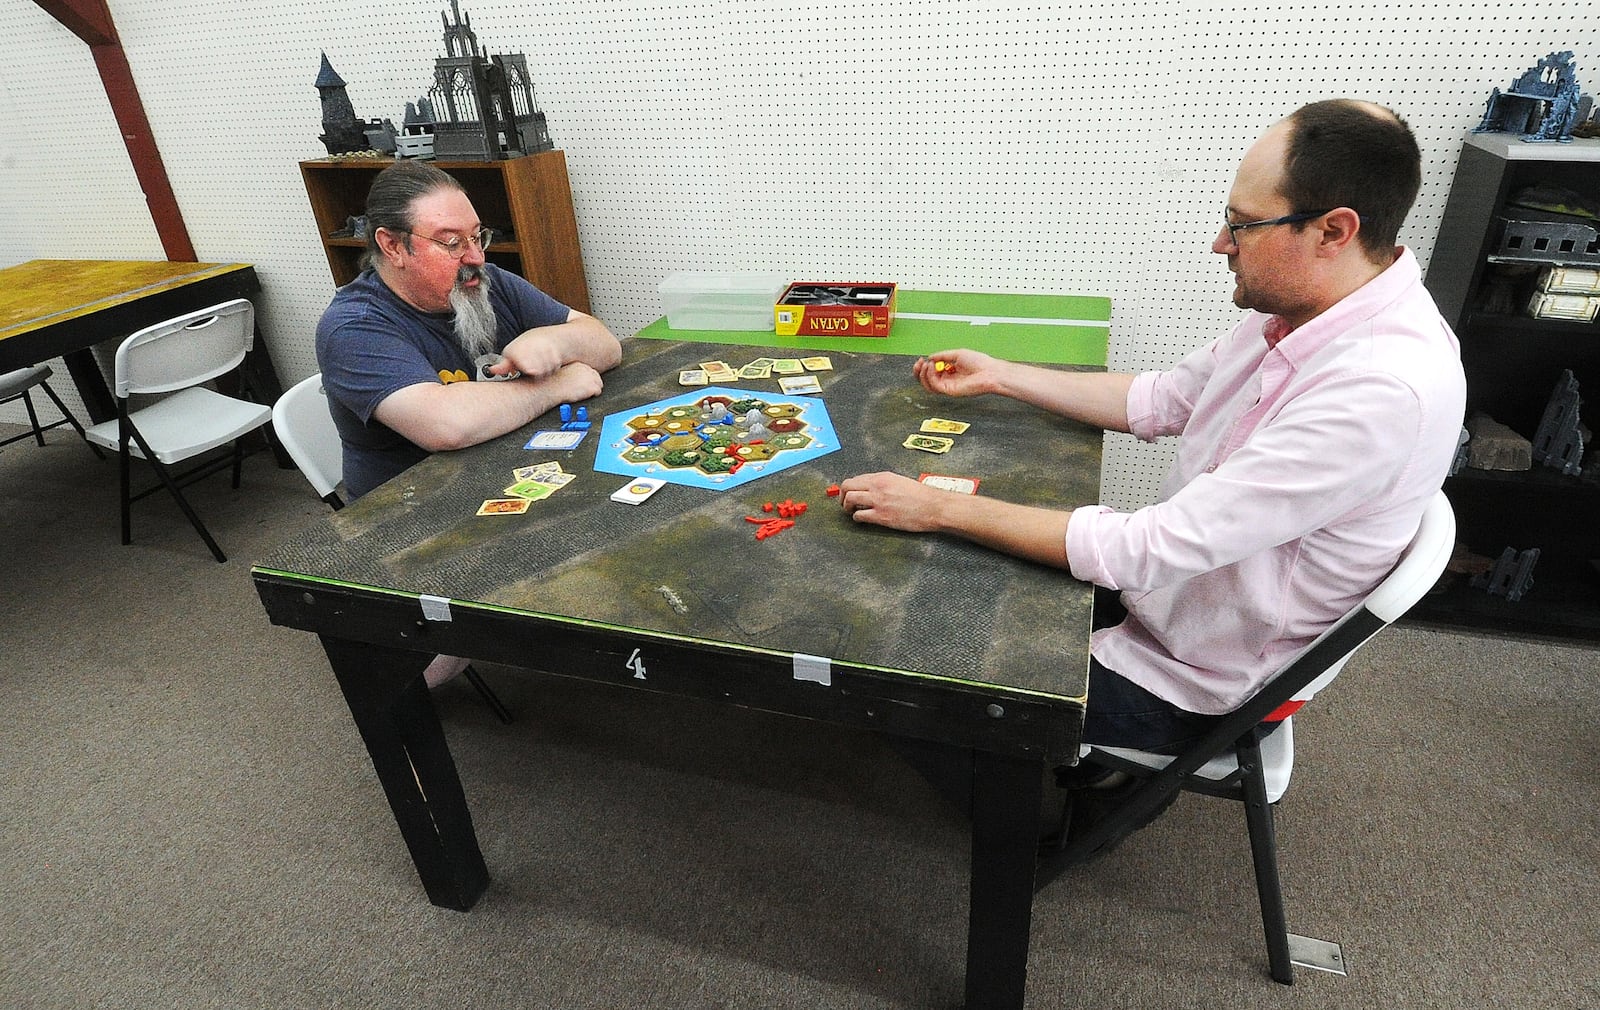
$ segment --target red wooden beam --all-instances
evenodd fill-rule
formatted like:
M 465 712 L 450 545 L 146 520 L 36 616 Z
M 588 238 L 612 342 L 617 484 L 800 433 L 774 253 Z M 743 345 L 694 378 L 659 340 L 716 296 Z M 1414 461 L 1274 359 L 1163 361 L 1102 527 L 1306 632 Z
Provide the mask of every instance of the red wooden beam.
M 37 5 L 88 44 L 167 258 L 172 261 L 194 262 L 197 258 L 148 121 L 136 85 L 105 0 L 33 0 Z

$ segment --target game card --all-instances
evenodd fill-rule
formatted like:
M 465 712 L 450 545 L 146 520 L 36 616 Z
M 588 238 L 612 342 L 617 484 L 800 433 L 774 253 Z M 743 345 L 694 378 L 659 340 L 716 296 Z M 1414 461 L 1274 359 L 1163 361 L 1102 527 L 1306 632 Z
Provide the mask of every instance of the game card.
M 483 502 L 476 514 L 477 516 L 521 514 L 525 513 L 531 504 L 530 500 L 523 498 L 505 498 L 501 499 L 490 499 Z
M 733 381 L 738 378 L 737 372 L 725 362 L 721 361 L 701 362 L 701 368 L 706 374 L 708 382 L 722 382 Z
M 780 378 L 779 382 L 783 392 L 787 394 L 821 393 L 821 385 L 814 375 L 801 375 L 799 376 L 784 376 Z
M 776 359 L 772 361 L 771 368 L 773 375 L 793 375 L 803 372 L 803 367 L 799 359 L 792 358 L 788 359 Z
M 610 496 L 612 501 L 635 505 L 642 503 L 667 482 L 664 480 L 652 478 L 638 478 L 619 489 Z
M 969 423 L 939 418 L 928 418 L 922 422 L 920 430 L 924 433 L 955 434 L 962 434 L 970 427 Z
M 945 437 L 926 435 L 911 435 L 902 443 L 904 447 L 937 454 L 947 453 L 953 445 L 953 439 Z
M 679 384 L 685 386 L 703 386 L 708 384 L 709 380 L 706 369 L 685 369 L 679 372 Z
M 814 371 L 833 370 L 833 365 L 829 356 L 814 356 L 800 359 L 803 367 L 809 371 Z
M 738 373 L 738 378 L 747 380 L 766 379 L 770 377 L 772 369 L 770 363 L 771 359 L 757 359 L 768 363 L 764 364 L 752 363 L 743 366 Z
M 537 432 L 523 447 L 529 449 L 549 449 L 568 450 L 576 447 L 584 438 L 586 431 L 549 430 Z
M 527 466 L 514 468 L 512 472 L 515 478 L 519 481 L 534 480 L 552 474 L 562 473 L 561 467 L 558 462 L 551 461 Z
M 917 480 L 929 486 L 958 493 L 975 494 L 980 483 L 979 479 L 928 473 L 922 473 Z
M 549 496 L 556 490 L 556 486 L 536 480 L 524 480 L 513 484 L 503 490 L 503 494 L 531 501 L 537 501 Z

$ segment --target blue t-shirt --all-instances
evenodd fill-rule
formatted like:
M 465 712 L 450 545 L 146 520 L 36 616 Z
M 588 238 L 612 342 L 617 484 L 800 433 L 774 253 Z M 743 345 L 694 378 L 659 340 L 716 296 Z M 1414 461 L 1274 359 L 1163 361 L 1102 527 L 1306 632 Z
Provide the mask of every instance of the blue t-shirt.
M 343 478 L 349 497 L 356 498 L 425 458 L 429 453 L 372 417 L 380 402 L 398 389 L 424 382 L 441 382 L 440 373 L 460 370 L 476 380 L 474 367 L 453 332 L 454 312 L 430 313 L 420 311 L 396 296 L 370 268 L 338 291 L 316 327 L 316 353 L 331 412 L 343 444 Z M 486 263 L 490 299 L 498 324 L 496 351 L 528 329 L 566 322 L 571 310 L 518 276 Z

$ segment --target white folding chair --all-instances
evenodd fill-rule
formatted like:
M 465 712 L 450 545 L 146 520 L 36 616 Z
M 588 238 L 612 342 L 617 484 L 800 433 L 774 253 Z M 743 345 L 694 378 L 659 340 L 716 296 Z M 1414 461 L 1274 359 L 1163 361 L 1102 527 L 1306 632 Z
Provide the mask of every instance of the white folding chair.
M 119 452 L 120 468 L 122 544 L 131 544 L 131 503 L 166 487 L 219 563 L 227 559 L 180 489 L 232 465 L 232 487 L 240 487 L 243 455 L 241 437 L 271 421 L 271 407 L 223 394 L 201 385 L 238 367 L 254 340 L 254 311 L 249 300 L 237 299 L 150 326 L 126 338 L 116 352 L 114 371 L 118 418 L 92 426 L 85 433 L 89 441 Z M 136 494 L 131 494 L 130 458 L 147 459 L 161 482 Z M 234 443 L 231 455 L 212 459 L 177 475 L 168 468 L 230 442 Z M 169 394 L 145 407 L 130 409 L 130 396 Z
M 1415 536 L 1394 569 L 1361 604 L 1304 649 L 1242 707 L 1218 722 L 1213 731 L 1177 757 L 1124 747 L 1084 746 L 1079 755 L 1092 761 L 1146 779 L 1110 816 L 1042 858 L 1035 884 L 1041 888 L 1067 867 L 1096 851 L 1109 838 L 1154 812 L 1178 789 L 1229 798 L 1244 802 L 1272 978 L 1292 985 L 1294 964 L 1343 973 L 1342 952 L 1337 944 L 1288 933 L 1282 895 L 1272 806 L 1285 794 L 1295 758 L 1291 715 L 1334 679 L 1355 652 L 1382 629 L 1397 620 L 1436 584 L 1451 556 L 1455 541 L 1455 518 L 1442 490 L 1428 503 Z M 1275 721 L 1282 724 L 1275 732 L 1264 733 Z
M 323 501 L 337 510 L 345 505 L 336 488 L 342 478 L 342 444 L 330 413 L 320 371 L 297 383 L 281 395 L 272 410 L 273 425 L 280 443 Z
M 336 488 L 342 478 L 342 443 L 329 409 L 320 371 L 297 383 L 282 394 L 272 410 L 273 426 L 280 443 L 320 497 L 336 511 L 345 505 Z M 513 720 L 509 711 L 475 669 L 468 665 L 462 672 L 498 718 L 509 725 Z
M 21 399 L 24 403 L 30 422 L 30 431 L 0 440 L 2 446 L 29 438 L 35 439 L 40 447 L 46 445 L 43 432 L 69 424 L 82 439 L 86 431 L 48 383 L 53 371 L 48 365 L 36 364 L 0 375 L 0 405 Z M 39 388 L 48 396 L 62 416 L 60 420 L 42 425 L 31 395 L 34 388 Z M 100 449 L 91 443 L 89 447 L 99 458 L 104 458 Z

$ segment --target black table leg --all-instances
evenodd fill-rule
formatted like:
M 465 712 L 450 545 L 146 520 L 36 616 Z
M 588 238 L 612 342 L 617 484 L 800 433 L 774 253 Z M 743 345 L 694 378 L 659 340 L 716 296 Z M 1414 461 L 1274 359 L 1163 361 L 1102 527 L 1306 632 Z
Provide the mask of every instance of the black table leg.
M 1040 761 L 1007 757 L 981 752 L 974 753 L 972 805 L 971 885 L 966 983 L 966 1010 L 1021 1010 L 1024 1000 L 1043 774 Z
M 89 347 L 65 353 L 62 357 L 92 424 L 114 419 L 117 415 L 116 403 Z
M 476 837 L 462 787 L 421 672 L 433 656 L 348 641 L 323 635 L 322 642 L 432 904 L 463 911 L 470 909 L 487 887 L 489 877 Z

